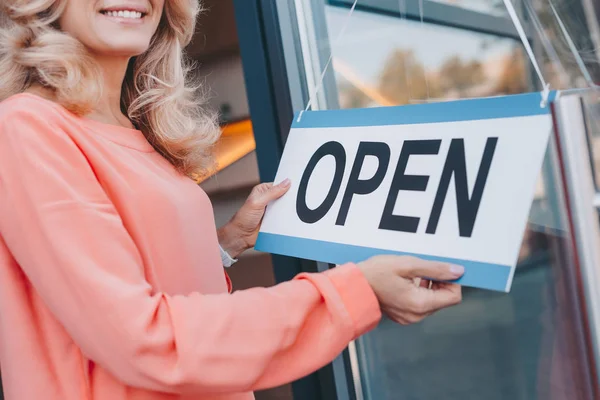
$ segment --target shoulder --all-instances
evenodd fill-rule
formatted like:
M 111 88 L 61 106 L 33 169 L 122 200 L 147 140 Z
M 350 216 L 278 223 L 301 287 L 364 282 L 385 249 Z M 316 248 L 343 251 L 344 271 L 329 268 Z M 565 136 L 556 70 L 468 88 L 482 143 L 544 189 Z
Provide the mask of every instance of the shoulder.
M 0 103 L 0 126 L 17 121 L 19 124 L 28 123 L 44 122 L 48 125 L 60 119 L 61 115 L 60 109 L 61 107 L 57 104 L 32 94 L 22 93 L 9 97 Z
M 71 141 L 68 124 L 64 123 L 67 119 L 67 111 L 57 104 L 34 95 L 23 93 L 8 98 L 0 103 L 0 145 L 9 143 L 14 146 L 21 145 L 30 145 L 37 143 L 43 146 L 52 146 L 53 143 Z

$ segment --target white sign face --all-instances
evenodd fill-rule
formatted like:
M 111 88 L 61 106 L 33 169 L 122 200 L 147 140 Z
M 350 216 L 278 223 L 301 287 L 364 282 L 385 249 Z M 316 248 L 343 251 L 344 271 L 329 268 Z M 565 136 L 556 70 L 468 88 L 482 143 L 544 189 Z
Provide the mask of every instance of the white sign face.
M 256 250 L 335 264 L 362 261 L 374 255 L 386 254 L 413 255 L 421 258 L 451 262 L 465 266 L 465 275 L 457 282 L 463 285 L 509 292 L 529 212 L 552 126 L 549 107 L 541 109 L 539 93 L 521 95 L 401 107 L 307 112 L 294 120 L 275 181 L 288 178 L 293 182 L 289 192 L 268 207 L 256 245 Z

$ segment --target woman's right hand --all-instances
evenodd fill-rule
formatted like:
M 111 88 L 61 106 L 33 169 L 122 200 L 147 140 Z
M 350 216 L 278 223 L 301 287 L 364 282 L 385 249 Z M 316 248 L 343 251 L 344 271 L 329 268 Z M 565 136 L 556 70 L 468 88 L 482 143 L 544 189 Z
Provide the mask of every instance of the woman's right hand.
M 416 323 L 437 311 L 460 303 L 462 299 L 461 288 L 458 284 L 442 282 L 456 280 L 464 274 L 464 267 L 438 262 L 428 261 L 412 257 L 396 256 L 377 256 L 358 264 L 359 268 L 365 276 L 379 301 L 383 313 L 395 322 L 405 325 Z M 415 278 L 423 279 L 419 285 L 415 284 Z M 429 279 L 433 280 L 430 286 Z

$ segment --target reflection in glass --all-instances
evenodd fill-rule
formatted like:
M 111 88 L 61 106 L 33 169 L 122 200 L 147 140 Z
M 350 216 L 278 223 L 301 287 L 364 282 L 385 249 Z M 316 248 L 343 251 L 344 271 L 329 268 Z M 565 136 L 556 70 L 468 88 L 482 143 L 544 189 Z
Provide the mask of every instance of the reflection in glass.
M 586 96 L 584 98 L 584 106 L 586 121 L 586 128 L 590 153 L 590 161 L 592 165 L 592 169 L 595 180 L 596 189 L 600 191 L 600 99 L 596 92 L 591 92 Z
M 399 105 L 428 101 L 519 93 L 527 91 L 526 67 L 520 43 L 511 39 L 497 38 L 488 35 L 438 26 L 386 16 L 356 11 L 343 39 L 332 44 L 333 62 L 341 108 L 348 108 Z M 326 12 L 329 30 L 334 35 L 342 28 L 347 13 L 345 9 L 327 5 Z
M 508 15 L 503 0 L 434 0 L 432 1 L 458 6 L 464 8 L 469 9 L 480 12 L 495 15 Z
M 554 89 L 584 88 L 589 86 L 580 69 L 556 18 L 547 0 L 523 0 L 527 11 L 528 18 L 532 21 L 531 25 L 535 33 L 534 38 L 540 42 L 539 50 L 537 55 L 542 63 L 546 79 Z M 597 85 L 600 81 L 600 24 L 593 7 L 594 0 L 552 0 L 560 18 L 593 80 Z M 552 48 L 549 52 L 543 42 L 543 36 Z

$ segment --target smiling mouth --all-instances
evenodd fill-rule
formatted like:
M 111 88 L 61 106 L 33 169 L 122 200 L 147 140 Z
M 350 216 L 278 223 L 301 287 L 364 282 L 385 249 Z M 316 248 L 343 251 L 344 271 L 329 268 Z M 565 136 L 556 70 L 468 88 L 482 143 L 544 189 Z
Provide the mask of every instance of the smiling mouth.
M 128 10 L 124 9 L 122 10 L 101 10 L 100 13 L 106 16 L 116 18 L 120 18 L 134 20 L 139 20 L 145 17 L 148 14 L 143 12 L 132 10 Z

